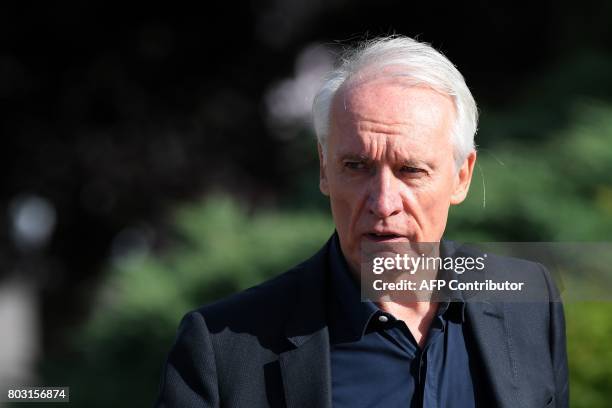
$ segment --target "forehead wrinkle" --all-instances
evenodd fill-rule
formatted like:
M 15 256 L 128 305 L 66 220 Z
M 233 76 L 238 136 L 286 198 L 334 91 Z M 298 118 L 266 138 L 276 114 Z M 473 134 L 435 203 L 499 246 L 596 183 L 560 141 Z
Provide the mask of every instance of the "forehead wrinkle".
M 355 124 L 357 133 L 361 134 L 368 139 L 385 139 L 387 149 L 399 152 L 408 148 L 412 151 L 421 150 L 429 145 L 428 141 L 435 137 L 434 133 L 437 129 L 433 126 L 418 126 L 408 123 L 397 123 L 391 124 L 369 121 L 360 121 Z
M 360 120 L 356 121 L 357 131 L 360 132 L 389 135 L 390 136 L 399 136 L 404 134 L 404 128 L 409 124 L 398 122 L 386 123 L 376 120 L 371 119 L 369 120 L 364 118 Z
M 348 118 L 344 118 L 334 125 L 346 135 L 354 134 L 356 136 L 349 136 L 352 142 L 342 150 L 349 149 L 341 154 L 346 154 L 367 156 L 374 158 L 382 158 L 384 153 L 387 159 L 395 158 L 399 161 L 413 161 L 420 153 L 422 156 L 429 146 L 428 140 L 432 137 L 427 130 L 424 133 L 422 128 L 405 123 L 386 124 L 375 121 L 353 121 Z
M 367 138 L 365 141 L 365 146 L 366 154 L 375 160 L 380 158 L 384 153 L 386 149 L 386 143 L 380 143 L 382 138 L 373 137 L 375 138 Z
M 364 140 L 363 149 L 358 152 L 354 152 L 351 154 L 355 157 L 360 157 L 376 161 L 385 161 L 391 163 L 406 163 L 416 161 L 412 150 L 408 149 L 400 144 L 395 143 L 395 139 L 391 137 L 377 137 Z

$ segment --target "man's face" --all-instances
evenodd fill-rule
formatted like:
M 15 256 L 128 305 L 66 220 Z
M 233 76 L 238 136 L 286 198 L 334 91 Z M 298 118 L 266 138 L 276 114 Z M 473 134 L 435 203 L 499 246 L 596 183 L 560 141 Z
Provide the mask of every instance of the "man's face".
M 358 272 L 360 263 L 360 247 L 362 242 L 439 242 L 445 229 L 450 204 L 462 203 L 467 193 L 476 156 L 473 152 L 458 170 L 453 155 L 451 131 L 455 118 L 455 109 L 451 98 L 426 87 L 410 86 L 398 78 L 378 78 L 340 89 L 332 103 L 326 157 L 323 161 L 320 147 L 321 168 L 320 187 L 322 192 L 330 197 L 332 213 L 344 255 L 352 269 Z

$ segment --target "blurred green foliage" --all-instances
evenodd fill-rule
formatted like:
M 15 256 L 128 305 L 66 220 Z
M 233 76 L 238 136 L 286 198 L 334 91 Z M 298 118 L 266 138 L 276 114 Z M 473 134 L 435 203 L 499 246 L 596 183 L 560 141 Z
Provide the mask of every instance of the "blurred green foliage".
M 176 213 L 175 222 L 177 240 L 162 254 L 154 256 L 135 255 L 118 261 L 111 270 L 92 318 L 75 339 L 73 355 L 64 355 L 45 361 L 42 372 L 55 383 L 71 384 L 71 403 L 86 407 L 151 406 L 154 400 L 166 354 L 171 345 L 180 319 L 188 310 L 258 283 L 289 268 L 320 248 L 324 239 L 333 232 L 331 217 L 318 213 L 277 213 L 273 212 L 250 214 L 230 197 L 214 196 L 201 203 L 183 207 Z
M 113 265 L 90 321 L 74 338 L 74 348 L 69 355 L 57 355 L 43 361 L 42 372 L 48 383 L 71 385 L 73 404 L 91 407 L 150 406 L 155 397 L 165 356 L 172 343 L 179 320 L 186 311 L 252 285 L 283 271 L 315 252 L 331 234 L 333 227 L 328 211 L 300 209 L 250 212 L 230 197 L 211 196 L 201 202 L 181 207 L 176 212 L 174 225 L 177 239 L 154 253 L 128 256 Z M 577 98 L 567 102 L 562 127 L 552 121 L 529 128 L 524 118 L 512 111 L 484 118 L 478 138 L 493 140 L 481 147 L 469 197 L 464 204 L 451 210 L 447 237 L 464 241 L 607 241 L 612 228 L 612 106 L 593 100 Z M 574 303 L 566 305 L 572 407 L 606 407 L 612 395 L 612 350 L 609 345 L 612 338 L 612 306 L 607 303 Z M 549 100 L 520 108 L 533 117 L 547 117 Z M 516 125 L 529 133 L 512 139 L 511 134 Z M 312 186 L 309 194 L 316 194 L 316 179 L 305 183 L 303 177 L 298 183 Z
M 449 236 L 464 241 L 609 241 L 612 224 L 612 107 L 591 101 L 577 103 L 573 109 L 571 125 L 564 129 L 556 132 L 555 136 L 542 135 L 542 140 L 520 141 L 509 139 L 500 142 L 495 146 L 480 149 L 468 199 L 460 206 L 451 208 L 447 230 Z M 479 137 L 487 138 L 488 128 L 483 128 Z

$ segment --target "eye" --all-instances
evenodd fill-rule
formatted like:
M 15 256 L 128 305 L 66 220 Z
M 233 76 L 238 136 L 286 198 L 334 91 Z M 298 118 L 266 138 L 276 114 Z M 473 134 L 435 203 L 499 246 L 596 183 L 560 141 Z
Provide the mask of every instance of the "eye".
M 408 166 L 403 166 L 400 168 L 400 172 L 404 174 L 413 175 L 425 174 L 428 173 L 424 169 L 416 167 Z
M 351 170 L 362 170 L 366 168 L 366 164 L 364 162 L 360 161 L 345 161 L 344 163 L 344 167 Z

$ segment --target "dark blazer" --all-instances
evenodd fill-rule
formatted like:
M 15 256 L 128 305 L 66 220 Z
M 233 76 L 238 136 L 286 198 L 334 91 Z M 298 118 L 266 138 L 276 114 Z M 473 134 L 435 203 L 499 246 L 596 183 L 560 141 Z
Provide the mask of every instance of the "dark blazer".
M 184 317 L 164 369 L 157 407 L 331 407 L 330 345 L 326 314 L 328 294 L 328 243 L 310 259 L 277 277 L 220 301 L 195 310 Z M 490 406 L 519 408 L 568 406 L 568 378 L 563 309 L 560 302 L 547 301 L 527 302 L 493 302 L 485 301 L 466 302 L 466 314 L 472 338 L 477 347 L 486 378 L 481 379 L 489 390 Z M 486 278 L 501 279 L 511 272 L 515 280 L 525 281 L 545 290 L 551 301 L 556 295 L 556 290 L 544 268 L 538 264 L 512 258 L 488 257 Z

